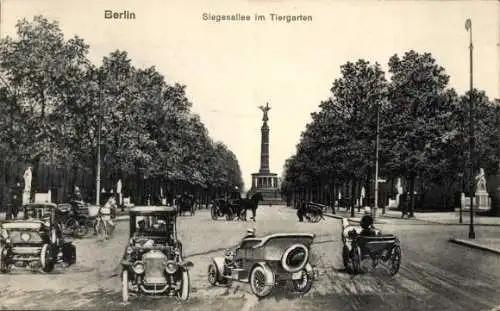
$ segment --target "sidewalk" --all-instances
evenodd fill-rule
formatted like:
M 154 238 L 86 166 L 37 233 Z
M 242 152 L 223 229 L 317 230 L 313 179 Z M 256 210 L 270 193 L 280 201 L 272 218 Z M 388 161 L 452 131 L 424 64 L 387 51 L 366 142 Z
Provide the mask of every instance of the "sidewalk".
M 459 212 L 444 212 L 428 213 L 424 213 L 414 212 L 414 218 L 410 218 L 409 220 L 419 220 L 427 222 L 440 224 L 451 225 L 468 225 L 470 221 L 470 213 L 465 211 L 462 215 L 462 224 L 459 223 Z M 500 217 L 494 217 L 476 216 L 475 214 L 474 221 L 474 225 L 493 226 L 500 226 Z M 401 212 L 399 211 L 386 210 L 386 214 L 378 216 L 384 218 L 396 218 L 401 219 Z

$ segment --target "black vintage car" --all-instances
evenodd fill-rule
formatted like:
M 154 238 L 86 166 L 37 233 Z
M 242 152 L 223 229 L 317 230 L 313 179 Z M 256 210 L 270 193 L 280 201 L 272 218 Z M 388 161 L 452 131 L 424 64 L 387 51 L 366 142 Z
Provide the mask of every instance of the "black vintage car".
M 139 294 L 174 296 L 182 300 L 189 299 L 190 281 L 188 269 L 193 266 L 192 262 L 183 260 L 182 244 L 177 237 L 176 219 L 178 211 L 175 207 L 157 206 L 148 206 L 146 207 L 135 207 L 130 209 L 130 239 L 121 261 L 122 269 L 122 298 L 125 303 L 129 298 L 129 291 Z
M 70 266 L 76 262 L 76 247 L 70 242 L 64 240 L 59 224 L 55 220 L 55 215 L 56 205 L 49 203 L 31 203 L 23 206 L 24 215 L 24 219 L 5 221 L 0 224 L 1 235 L 0 240 L 0 272 L 5 273 L 9 271 L 12 266 L 23 267 L 27 267 L 33 270 L 41 269 L 45 272 L 52 272 L 57 263 L 65 263 Z

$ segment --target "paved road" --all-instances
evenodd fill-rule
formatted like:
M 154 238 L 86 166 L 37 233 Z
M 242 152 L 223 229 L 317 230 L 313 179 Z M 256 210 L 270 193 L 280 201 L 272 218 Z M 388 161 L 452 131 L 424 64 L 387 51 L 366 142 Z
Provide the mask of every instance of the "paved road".
M 193 216 L 179 217 L 179 234 L 184 243 L 185 253 L 195 265 L 191 272 L 192 291 L 190 301 L 182 303 L 170 298 L 133 297 L 128 305 L 121 304 L 119 268 L 118 263 L 128 238 L 128 222 L 120 222 L 112 240 L 102 242 L 92 238 L 77 241 L 78 264 L 69 268 L 60 268 L 51 274 L 34 274 L 22 271 L 0 276 L 0 307 L 20 309 L 67 309 L 166 310 L 278 310 L 453 310 L 491 310 L 496 306 L 500 306 L 500 256 L 446 242 L 450 236 L 463 237 L 467 236 L 466 227 L 433 225 L 394 219 L 380 226 L 381 230 L 398 234 L 403 245 L 403 263 L 399 274 L 393 278 L 386 276 L 383 270 L 352 277 L 344 272 L 341 259 L 340 220 L 328 219 L 318 224 L 298 223 L 293 211 L 284 207 L 260 207 L 257 223 L 211 221 L 207 211 L 202 211 Z M 235 245 L 249 226 L 255 226 L 258 235 L 274 232 L 313 232 L 318 235 L 313 246 L 314 260 L 320 271 L 320 277 L 309 294 L 301 298 L 284 291 L 276 291 L 272 296 L 260 301 L 250 294 L 248 285 L 235 283 L 231 288 L 219 287 L 211 288 L 206 279 L 206 272 L 210 257 L 220 255 L 225 248 Z M 500 227 L 482 227 L 477 229 L 477 236 L 500 236 Z

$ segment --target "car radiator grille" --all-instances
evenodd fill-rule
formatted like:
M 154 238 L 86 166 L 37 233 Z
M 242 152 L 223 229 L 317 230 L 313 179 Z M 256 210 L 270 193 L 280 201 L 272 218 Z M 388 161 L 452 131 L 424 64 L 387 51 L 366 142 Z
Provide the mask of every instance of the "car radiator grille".
M 165 280 L 164 274 L 163 259 L 161 258 L 146 258 L 145 260 L 144 258 L 145 268 L 145 277 L 144 279 L 145 283 L 151 284 L 155 284 L 166 283 L 166 278 Z

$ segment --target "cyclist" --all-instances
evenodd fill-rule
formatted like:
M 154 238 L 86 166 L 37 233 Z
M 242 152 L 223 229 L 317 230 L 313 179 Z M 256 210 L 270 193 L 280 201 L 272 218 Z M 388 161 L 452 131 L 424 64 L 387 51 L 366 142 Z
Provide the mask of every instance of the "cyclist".
M 114 226 L 114 224 L 111 218 L 112 209 L 116 203 L 115 199 L 112 195 L 108 200 L 104 206 L 99 209 L 98 218 L 99 216 L 101 220 L 104 227 L 105 238 L 108 239 L 109 238 L 108 233 L 108 228 L 110 229 L 109 232 Z

